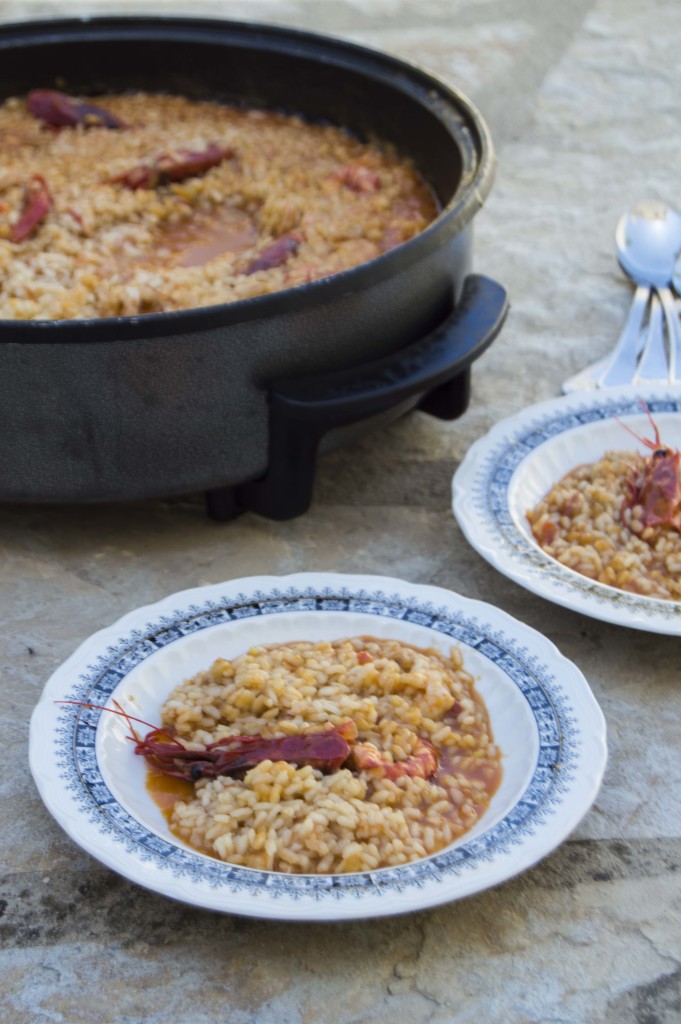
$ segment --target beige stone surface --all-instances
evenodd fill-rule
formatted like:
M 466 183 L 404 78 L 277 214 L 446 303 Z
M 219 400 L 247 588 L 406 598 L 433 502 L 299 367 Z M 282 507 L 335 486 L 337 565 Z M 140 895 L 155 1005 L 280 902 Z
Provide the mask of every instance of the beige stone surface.
M 475 267 L 506 284 L 513 307 L 502 335 L 475 366 L 471 407 L 461 420 L 447 425 L 418 413 L 321 460 L 312 509 L 302 519 L 276 524 L 250 514 L 223 526 L 205 519 L 200 497 L 91 508 L 0 507 L 0 628 L 3 848 L 0 899 L 0 1022 L 10 1024 L 214 1024 L 676 1024 L 681 1018 L 680 640 L 621 629 L 551 606 L 495 573 L 466 543 L 449 510 L 450 477 L 470 444 L 501 418 L 559 393 L 562 380 L 614 345 L 633 293 L 613 258 L 613 229 L 622 210 L 643 196 L 681 204 L 681 9 L 675 1 L 580 0 L 567 4 L 527 0 L 317 0 L 53 2 L 3 0 L 0 15 L 6 21 L 74 14 L 176 12 L 267 21 L 329 32 L 419 61 L 453 81 L 478 104 L 490 126 L 500 160 L 495 188 L 476 221 Z M 188 587 L 245 575 L 325 570 L 399 575 L 490 601 L 548 635 L 586 674 L 608 720 L 610 760 L 598 801 L 567 842 L 535 868 L 497 888 L 458 903 L 400 918 L 334 925 L 268 923 L 196 911 L 137 888 L 102 867 L 71 842 L 43 807 L 27 770 L 28 719 L 48 676 L 88 635 L 135 607 Z

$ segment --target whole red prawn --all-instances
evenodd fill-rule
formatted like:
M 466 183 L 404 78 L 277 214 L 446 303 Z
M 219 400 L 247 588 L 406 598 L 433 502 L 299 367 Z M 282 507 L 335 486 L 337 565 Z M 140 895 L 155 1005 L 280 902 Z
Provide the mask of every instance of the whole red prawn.
M 47 215 L 52 205 L 52 199 L 44 178 L 36 173 L 29 181 L 25 187 L 24 207 L 20 217 L 11 228 L 9 236 L 10 241 L 15 244 L 23 241 L 34 233 Z
M 399 763 L 389 762 L 373 744 L 356 744 L 357 728 L 351 720 L 319 731 L 281 737 L 264 737 L 256 735 L 226 737 L 196 749 L 198 745 L 187 746 L 170 732 L 130 715 L 114 700 L 115 708 L 78 701 L 58 701 L 63 703 L 106 711 L 124 718 L 130 730 L 129 739 L 135 743 L 135 753 L 144 756 L 150 766 L 165 775 L 194 782 L 202 778 L 212 778 L 239 773 L 254 767 L 264 760 L 284 761 L 302 766 L 308 765 L 325 773 L 337 772 L 346 762 L 353 761 L 357 769 L 379 769 L 381 775 L 394 780 L 403 777 L 431 778 L 437 770 L 439 763 L 435 749 L 424 740 L 412 756 Z M 133 722 L 146 726 L 150 731 L 142 738 L 136 733 Z
M 681 534 L 681 452 L 662 443 L 659 430 L 645 402 L 640 402 L 648 417 L 654 432 L 653 440 L 641 436 L 620 420 L 623 427 L 653 453 L 644 457 L 643 467 L 636 477 L 628 482 L 629 493 L 622 504 L 621 516 L 626 523 L 625 513 L 637 506 L 641 507 L 643 528 L 662 526 L 670 527 Z

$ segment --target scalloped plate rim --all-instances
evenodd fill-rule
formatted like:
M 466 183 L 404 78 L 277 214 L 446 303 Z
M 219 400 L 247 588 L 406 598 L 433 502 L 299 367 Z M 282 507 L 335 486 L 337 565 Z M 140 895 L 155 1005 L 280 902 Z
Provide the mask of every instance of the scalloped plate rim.
M 563 841 L 591 806 L 602 780 L 606 757 L 604 718 L 582 674 L 546 637 L 493 606 L 426 584 L 413 584 L 389 577 L 327 573 L 299 573 L 286 576 L 251 577 L 185 590 L 127 613 L 83 642 L 51 676 L 32 715 L 29 751 L 31 770 L 43 801 L 62 827 L 81 848 L 134 883 L 189 904 L 222 912 L 284 920 L 344 920 L 404 913 L 458 899 L 500 883 L 533 865 Z M 148 848 L 139 847 L 139 823 L 105 793 L 98 805 L 101 774 L 90 749 L 92 728 L 86 718 L 102 713 L 52 707 L 57 695 L 71 691 L 76 670 L 88 688 L 100 686 L 138 648 L 143 652 L 164 634 L 190 622 L 192 633 L 211 628 L 228 607 L 239 612 L 246 608 L 264 604 L 267 615 L 290 610 L 291 601 L 316 601 L 315 614 L 324 615 L 323 602 L 346 602 L 341 610 L 355 612 L 355 605 L 373 605 L 384 611 L 361 612 L 391 621 L 385 608 L 402 611 L 395 621 L 451 630 L 442 636 L 450 643 L 461 642 L 459 633 L 472 636 L 493 664 L 518 675 L 513 681 L 529 704 L 539 690 L 545 693 L 536 710 L 538 731 L 555 730 L 566 760 L 553 777 L 544 764 L 536 766 L 531 784 L 501 821 L 469 843 L 466 838 L 430 858 L 401 867 L 351 876 L 290 876 L 227 865 L 189 850 L 167 852 L 168 843 L 142 828 Z M 53 763 L 45 764 L 46 735 L 53 741 L 56 762 L 66 767 L 66 778 L 54 780 Z M 112 812 L 115 819 L 99 833 L 104 817 Z M 116 832 L 120 819 L 125 819 L 123 840 Z M 552 751 L 553 732 L 545 744 Z

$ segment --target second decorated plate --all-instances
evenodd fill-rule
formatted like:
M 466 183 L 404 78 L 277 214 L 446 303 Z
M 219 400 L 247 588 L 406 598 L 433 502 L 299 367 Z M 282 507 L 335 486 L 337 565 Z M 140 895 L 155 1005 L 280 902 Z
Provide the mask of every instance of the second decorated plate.
M 471 545 L 500 572 L 532 592 L 572 610 L 610 623 L 663 634 L 681 635 L 681 602 L 629 593 L 587 578 L 553 559 L 540 548 L 531 533 L 526 513 L 567 473 L 581 465 L 599 460 L 608 450 L 636 450 L 650 457 L 652 452 L 625 430 L 623 423 L 645 438 L 654 437 L 652 425 L 641 404 L 645 402 L 660 432 L 662 442 L 673 450 L 681 449 L 681 388 L 625 387 L 587 393 L 578 392 L 535 405 L 495 425 L 487 435 L 472 445 L 453 478 L 453 508 L 457 521 Z

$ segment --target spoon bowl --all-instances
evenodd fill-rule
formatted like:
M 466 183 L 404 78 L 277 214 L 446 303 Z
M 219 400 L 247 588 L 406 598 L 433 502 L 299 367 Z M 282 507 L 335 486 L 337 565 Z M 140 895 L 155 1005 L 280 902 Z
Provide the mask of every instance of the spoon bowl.
M 617 225 L 615 237 L 618 260 L 626 273 L 639 284 L 660 288 L 668 286 L 672 279 L 676 257 L 681 249 L 681 215 L 664 204 L 656 201 L 645 201 L 639 203 L 621 217 Z

